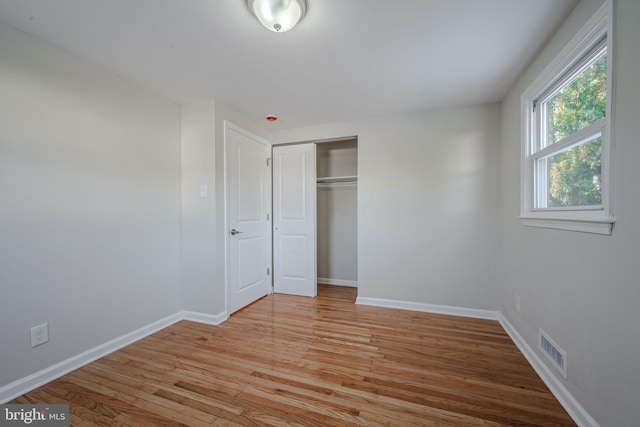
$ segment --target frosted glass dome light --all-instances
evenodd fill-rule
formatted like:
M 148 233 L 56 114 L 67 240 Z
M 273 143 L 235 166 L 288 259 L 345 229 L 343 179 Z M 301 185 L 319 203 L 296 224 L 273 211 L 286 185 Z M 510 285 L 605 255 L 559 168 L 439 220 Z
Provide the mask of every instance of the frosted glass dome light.
M 257 18 L 262 24 L 266 28 L 274 32 L 285 32 L 290 30 L 305 16 L 307 5 L 305 0 L 247 0 L 247 7 Z

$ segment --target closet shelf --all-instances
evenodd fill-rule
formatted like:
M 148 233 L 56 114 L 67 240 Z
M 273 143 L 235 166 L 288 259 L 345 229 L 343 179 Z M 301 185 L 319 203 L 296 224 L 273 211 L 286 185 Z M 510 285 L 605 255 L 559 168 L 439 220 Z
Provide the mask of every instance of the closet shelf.
M 357 182 L 357 176 L 334 176 L 330 177 L 318 177 L 317 179 L 317 183 L 329 183 L 350 182 Z

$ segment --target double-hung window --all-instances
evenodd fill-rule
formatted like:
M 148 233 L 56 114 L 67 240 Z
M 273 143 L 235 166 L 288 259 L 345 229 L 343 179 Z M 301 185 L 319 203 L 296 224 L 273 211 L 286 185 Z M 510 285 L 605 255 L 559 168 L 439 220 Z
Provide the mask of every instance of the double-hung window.
M 614 220 L 611 206 L 612 194 L 611 168 L 612 146 L 610 133 L 611 111 L 611 2 L 607 1 L 522 95 L 522 157 L 521 220 L 524 225 L 606 234 L 610 234 Z

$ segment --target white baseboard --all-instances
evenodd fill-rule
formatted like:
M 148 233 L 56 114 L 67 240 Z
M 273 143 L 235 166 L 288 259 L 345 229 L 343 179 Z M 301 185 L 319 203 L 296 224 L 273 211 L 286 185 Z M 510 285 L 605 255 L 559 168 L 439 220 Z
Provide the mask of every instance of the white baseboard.
M 571 417 L 580 427 L 599 427 L 599 425 L 584 408 L 578 402 L 559 379 L 528 344 L 524 339 L 503 315 L 501 312 L 498 319 L 502 326 L 532 367 Z
M 218 325 L 228 318 L 226 312 L 216 315 L 185 311 L 181 311 L 102 344 L 65 360 L 1 387 L 0 388 L 0 404 L 5 403 L 81 367 L 163 329 L 181 320 L 188 320 L 211 325 Z
M 356 297 L 356 304 L 367 305 L 416 311 L 457 316 L 493 320 L 498 320 L 500 312 L 496 311 L 475 309 L 438 305 L 412 302 L 396 300 L 380 299 L 376 298 Z
M 198 312 L 188 311 L 182 311 L 182 320 L 192 321 L 204 324 L 213 325 L 218 325 L 222 323 L 229 318 L 226 312 L 221 313 L 217 315 L 212 315 Z
M 347 280 L 338 279 L 322 278 L 317 278 L 317 283 L 338 286 L 351 287 L 355 287 L 359 286 L 357 281 Z

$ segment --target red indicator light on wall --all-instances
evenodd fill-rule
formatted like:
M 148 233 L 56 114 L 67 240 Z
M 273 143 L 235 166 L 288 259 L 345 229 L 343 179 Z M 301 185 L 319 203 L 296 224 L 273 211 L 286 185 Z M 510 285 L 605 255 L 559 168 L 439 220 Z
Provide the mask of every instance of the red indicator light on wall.
M 273 115 L 267 115 L 265 118 L 266 120 L 270 122 L 274 122 L 274 121 L 278 120 L 277 116 Z

